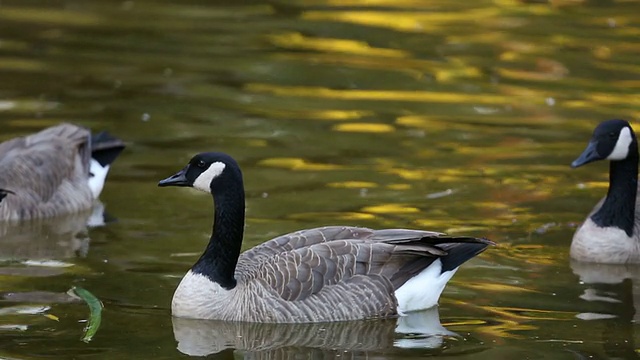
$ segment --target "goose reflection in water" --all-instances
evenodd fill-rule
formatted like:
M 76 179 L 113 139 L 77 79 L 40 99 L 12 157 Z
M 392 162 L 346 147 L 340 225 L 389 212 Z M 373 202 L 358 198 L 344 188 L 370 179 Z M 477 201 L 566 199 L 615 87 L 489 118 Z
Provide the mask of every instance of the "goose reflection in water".
M 376 352 L 396 348 L 411 348 L 434 349 L 441 347 L 446 337 L 459 336 L 441 325 L 437 307 L 393 319 L 301 324 L 284 324 L 237 322 L 228 322 L 212 320 L 197 320 L 173 317 L 174 336 L 178 344 L 177 349 L 184 354 L 192 356 L 203 356 L 231 351 L 239 351 L 252 358 L 282 358 L 297 358 L 314 355 L 335 356 L 346 352 L 355 352 L 364 355 L 370 352 Z
M 0 268 L 0 275 L 36 277 L 48 277 L 62 275 L 68 265 L 60 260 L 87 257 L 90 243 L 89 229 L 102 226 L 115 219 L 106 214 L 104 205 L 100 202 L 96 201 L 93 208 L 88 211 L 51 218 L 37 219 L 15 223 L 9 222 L 0 222 L 0 262 L 4 263 Z M 66 293 L 55 293 L 43 291 L 38 291 L 18 293 L 9 291 L 0 294 L 0 299 L 7 301 L 23 303 L 34 302 L 60 303 L 72 301 Z M 39 264 L 48 266 L 28 266 L 31 264 Z
M 581 282 L 585 288 L 579 299 L 586 301 L 587 311 L 578 313 L 576 317 L 589 323 L 589 327 L 595 321 L 604 322 L 602 334 L 602 344 L 605 357 L 610 358 L 636 359 L 640 358 L 635 349 L 635 337 L 634 324 L 639 320 L 640 316 L 637 311 L 640 299 L 640 264 L 627 264 L 623 265 L 588 263 L 571 261 L 572 272 L 579 276 Z M 601 358 L 594 354 L 579 354 L 585 358 Z
M 0 260 L 59 260 L 86 256 L 89 248 L 89 228 L 104 226 L 107 221 L 111 219 L 105 212 L 103 203 L 97 201 L 90 211 L 83 212 L 57 217 L 31 220 L 16 223 L 8 222 L 0 222 Z

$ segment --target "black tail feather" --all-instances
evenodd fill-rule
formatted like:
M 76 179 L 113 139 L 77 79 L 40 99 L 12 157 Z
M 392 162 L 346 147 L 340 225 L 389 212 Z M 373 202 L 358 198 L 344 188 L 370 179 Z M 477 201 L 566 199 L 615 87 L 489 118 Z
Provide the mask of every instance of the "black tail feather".
M 493 242 L 488 243 L 484 242 L 478 243 L 460 243 L 454 244 L 446 250 L 448 254 L 440 258 L 442 265 L 442 272 L 450 271 L 458 267 L 468 260 L 483 252 L 489 245 L 494 245 Z
M 91 148 L 92 152 L 92 158 L 99 162 L 103 166 L 111 164 L 122 151 L 125 147 L 124 142 L 105 131 L 92 135 L 92 144 Z
M 0 189 L 0 201 L 1 201 L 9 194 L 14 194 L 14 192 L 9 190 L 4 189 Z
M 467 261 L 484 251 L 487 247 L 496 245 L 494 242 L 485 238 L 477 238 L 465 236 L 448 236 L 444 235 L 436 237 L 426 237 L 418 240 L 417 243 L 426 242 L 430 247 L 434 247 L 444 252 L 444 255 L 434 255 L 434 251 L 425 251 L 419 256 L 404 265 L 397 273 L 392 276 L 391 280 L 396 290 L 410 278 L 416 275 L 429 266 L 436 260 L 440 260 L 442 264 L 441 273 L 452 270 L 460 266 Z M 406 243 L 407 241 L 401 240 L 400 242 Z M 415 238 L 412 242 L 416 242 Z
M 495 245 L 494 242 L 486 238 L 480 238 L 468 236 L 458 236 L 444 235 L 437 237 L 430 237 L 426 238 L 430 244 L 435 245 L 445 244 L 462 243 L 484 244 L 487 245 Z

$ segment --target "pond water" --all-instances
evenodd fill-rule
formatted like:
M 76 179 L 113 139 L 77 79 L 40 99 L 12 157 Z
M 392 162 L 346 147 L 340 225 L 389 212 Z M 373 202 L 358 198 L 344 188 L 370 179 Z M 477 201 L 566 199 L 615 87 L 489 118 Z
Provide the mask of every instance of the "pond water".
M 567 253 L 573 231 L 607 189 L 607 165 L 599 162 L 573 171 L 568 165 L 583 149 L 595 124 L 612 116 L 635 120 L 640 114 L 640 1 L 581 0 L 518 1 L 366 0 L 219 1 L 5 0 L 0 1 L 0 141 L 64 121 L 107 130 L 125 140 L 128 147 L 114 165 L 101 198 L 113 222 L 87 230 L 79 218 L 6 230 L 0 244 L 0 358 L 13 359 L 163 359 L 208 355 L 214 358 L 361 358 L 398 359 L 437 356 L 465 359 L 574 359 L 637 358 L 635 301 L 640 301 L 638 268 L 571 264 Z M 211 224 L 211 198 L 187 189 L 158 189 L 157 181 L 179 170 L 194 153 L 213 150 L 224 151 L 237 158 L 244 171 L 247 199 L 246 249 L 288 231 L 333 224 L 416 228 L 488 237 L 499 244 L 463 266 L 446 289 L 437 308 L 396 324 L 396 320 L 296 326 L 233 324 L 171 319 L 169 305 L 175 286 L 207 242 Z M 105 303 L 101 327 L 90 344 L 79 341 L 89 312 L 85 303 L 70 300 L 64 293 L 75 285 L 87 289 Z M 420 323 L 441 335 L 395 334 L 395 327 Z

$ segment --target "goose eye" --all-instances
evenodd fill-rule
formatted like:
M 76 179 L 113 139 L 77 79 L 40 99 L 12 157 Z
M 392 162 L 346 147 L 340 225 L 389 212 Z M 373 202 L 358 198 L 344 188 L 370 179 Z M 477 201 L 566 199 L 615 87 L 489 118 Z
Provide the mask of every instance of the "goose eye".
M 201 160 L 199 160 L 196 165 L 197 167 L 201 168 L 205 168 L 206 164 L 205 161 Z
M 616 138 L 616 134 L 615 132 L 611 132 L 608 134 L 609 138 L 613 139 Z

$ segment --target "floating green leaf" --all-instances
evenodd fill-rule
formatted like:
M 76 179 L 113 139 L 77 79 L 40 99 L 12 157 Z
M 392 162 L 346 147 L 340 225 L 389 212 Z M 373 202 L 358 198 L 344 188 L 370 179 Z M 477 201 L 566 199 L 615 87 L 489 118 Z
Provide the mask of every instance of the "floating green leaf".
M 73 287 L 69 292 L 71 296 L 76 296 L 86 302 L 89 307 L 90 311 L 90 317 L 84 329 L 84 334 L 81 340 L 86 343 L 90 342 L 98 330 L 100 326 L 101 322 L 101 316 L 103 305 L 101 301 L 90 292 L 83 288 L 77 287 Z

